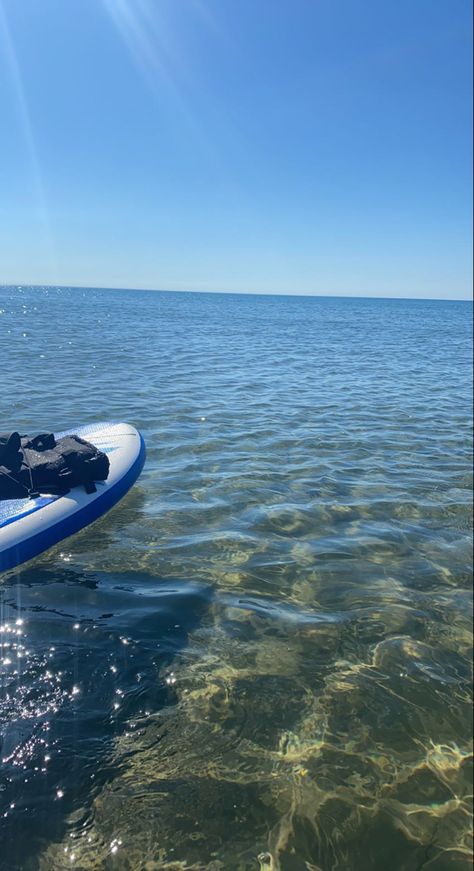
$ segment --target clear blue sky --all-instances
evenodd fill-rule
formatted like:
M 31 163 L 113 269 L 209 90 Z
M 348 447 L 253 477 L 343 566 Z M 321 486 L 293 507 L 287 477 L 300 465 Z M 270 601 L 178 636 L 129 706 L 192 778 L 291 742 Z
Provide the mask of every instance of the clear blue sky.
M 471 295 L 471 0 L 75 0 L 0 0 L 0 282 L 285 293 L 462 298 Z

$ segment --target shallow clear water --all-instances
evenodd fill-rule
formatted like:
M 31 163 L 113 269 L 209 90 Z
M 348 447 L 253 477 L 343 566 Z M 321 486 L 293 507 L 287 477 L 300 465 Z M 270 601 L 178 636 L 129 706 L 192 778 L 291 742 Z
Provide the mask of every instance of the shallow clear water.
M 102 521 L 0 580 L 0 869 L 158 869 L 322 871 L 462 871 L 470 867 L 471 719 L 470 711 L 471 603 L 471 306 L 467 303 L 4 288 L 0 289 L 1 428 L 31 432 L 63 429 L 103 419 L 126 420 L 142 429 L 149 455 L 142 477 L 126 499 Z

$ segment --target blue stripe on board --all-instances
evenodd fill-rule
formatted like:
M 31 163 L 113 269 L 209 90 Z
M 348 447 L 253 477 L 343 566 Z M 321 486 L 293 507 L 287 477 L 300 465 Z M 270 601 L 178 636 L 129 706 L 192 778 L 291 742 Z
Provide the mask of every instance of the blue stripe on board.
M 146 452 L 144 440 L 140 433 L 140 451 L 136 460 L 125 475 L 114 485 L 74 514 L 21 542 L 5 550 L 0 553 L 0 571 L 11 569 L 38 555 L 50 547 L 82 529 L 104 514 L 118 502 L 128 491 L 133 485 L 139 476 L 145 462 Z
M 0 528 L 2 528 L 17 520 L 33 513 L 46 505 L 50 504 L 61 497 L 57 495 L 53 496 L 44 495 L 34 500 L 34 504 L 31 504 L 33 500 L 28 499 L 22 500 L 8 500 L 11 506 L 11 513 L 4 515 L 4 519 L 2 520 L 2 513 L 0 510 Z M 23 504 L 24 508 L 21 507 Z

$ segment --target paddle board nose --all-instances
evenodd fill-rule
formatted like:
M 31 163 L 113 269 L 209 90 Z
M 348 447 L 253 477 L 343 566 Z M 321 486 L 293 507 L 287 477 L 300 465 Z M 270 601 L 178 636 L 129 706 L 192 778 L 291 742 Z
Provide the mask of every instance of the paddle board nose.
M 146 454 L 145 442 L 139 431 L 128 423 L 100 423 L 56 434 L 60 437 L 74 433 L 85 439 L 107 455 L 110 463 L 107 481 L 97 483 L 95 492 L 87 493 L 82 486 L 73 488 L 64 496 L 50 496 L 43 494 L 39 497 L 4 501 L 0 503 L 0 571 L 11 569 L 33 558 L 64 539 L 87 526 L 105 514 L 129 491 L 142 471 Z

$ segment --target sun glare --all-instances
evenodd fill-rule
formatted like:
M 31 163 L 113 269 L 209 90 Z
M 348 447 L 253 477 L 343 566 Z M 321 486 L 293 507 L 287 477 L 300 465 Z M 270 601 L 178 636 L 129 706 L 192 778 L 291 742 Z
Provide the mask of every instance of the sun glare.
M 1 53 L 6 60 L 6 64 L 11 81 L 30 165 L 34 201 L 40 230 L 43 242 L 43 252 L 50 274 L 54 275 L 57 271 L 57 260 L 46 192 L 30 113 L 27 98 L 23 84 L 19 61 L 2 1 L 0 0 L 0 41 Z

